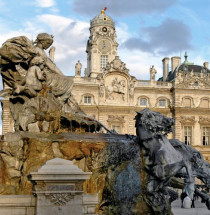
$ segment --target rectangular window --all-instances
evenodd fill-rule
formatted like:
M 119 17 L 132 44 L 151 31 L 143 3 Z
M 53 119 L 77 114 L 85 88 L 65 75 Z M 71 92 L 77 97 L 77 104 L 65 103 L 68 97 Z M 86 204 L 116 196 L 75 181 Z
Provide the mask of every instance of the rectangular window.
M 185 126 L 184 129 L 184 143 L 187 145 L 192 145 L 192 126 Z
M 103 72 L 103 70 L 106 66 L 108 62 L 108 56 L 106 55 L 101 55 L 100 62 L 100 71 Z
M 91 96 L 84 96 L 84 103 L 87 104 L 91 104 Z
M 140 106 L 142 106 L 146 107 L 147 105 L 147 99 L 145 98 L 141 98 L 140 101 Z
M 161 99 L 160 101 L 159 99 L 159 107 L 166 107 L 166 100 L 165 99 Z
M 210 127 L 203 127 L 202 132 L 202 139 L 203 145 L 210 145 Z

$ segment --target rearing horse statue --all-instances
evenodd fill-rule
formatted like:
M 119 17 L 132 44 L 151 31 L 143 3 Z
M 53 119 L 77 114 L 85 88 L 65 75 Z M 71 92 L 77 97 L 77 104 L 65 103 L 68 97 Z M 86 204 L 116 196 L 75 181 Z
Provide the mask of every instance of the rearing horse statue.
M 172 127 L 174 124 L 174 120 L 163 115 L 157 112 L 154 112 L 148 109 L 145 109 L 137 113 L 136 118 L 136 131 L 143 157 L 142 161 L 143 163 L 143 167 L 147 173 L 146 186 L 146 197 L 148 204 L 152 207 L 154 212 L 158 211 L 158 206 L 165 204 L 165 213 L 163 210 L 161 214 L 168 214 L 167 209 L 170 203 L 167 198 L 168 192 L 166 187 L 168 186 L 173 176 L 183 177 L 185 181 L 184 190 L 188 197 L 192 200 L 195 191 L 194 178 L 196 176 L 201 179 L 204 183 L 208 184 L 210 179 L 209 168 L 209 164 L 203 160 L 202 155 L 196 150 L 177 140 L 167 140 L 167 134 L 172 131 Z M 200 162 L 204 169 L 198 167 L 197 163 Z

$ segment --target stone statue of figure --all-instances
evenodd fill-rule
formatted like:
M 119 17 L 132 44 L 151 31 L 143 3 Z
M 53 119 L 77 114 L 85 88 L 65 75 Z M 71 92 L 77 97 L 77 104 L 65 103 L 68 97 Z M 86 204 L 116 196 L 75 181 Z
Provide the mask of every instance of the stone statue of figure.
M 99 88 L 99 93 L 100 97 L 103 97 L 104 95 L 105 87 L 103 82 L 101 82 Z
M 182 81 L 183 79 L 182 71 L 180 69 L 176 74 L 176 80 L 178 83 Z
M 87 68 L 85 68 L 84 73 L 84 77 L 88 77 L 87 70 Z
M 21 86 L 21 85 L 16 84 L 15 89 L 15 93 L 18 94 L 19 94 L 24 91 L 31 97 L 34 97 L 38 94 L 36 93 L 42 89 L 42 85 L 40 81 L 43 81 L 45 78 L 42 71 L 44 67 L 44 60 L 39 56 L 35 56 L 30 62 L 30 66 L 26 74 L 25 80 L 25 84 Z
M 37 74 L 41 74 L 37 67 L 42 71 L 44 71 L 45 77 L 45 81 L 46 87 L 50 89 L 51 92 L 63 109 L 66 105 L 70 106 L 69 102 L 69 98 L 74 96 L 71 93 L 73 82 L 65 77 L 52 60 L 46 55 L 45 50 L 51 46 L 53 42 L 53 36 L 49 34 L 45 33 L 39 33 L 34 43 L 24 36 L 15 37 L 7 40 L 0 48 L 0 56 L 1 74 L 4 82 L 9 88 L 5 89 L 0 92 L 1 96 L 20 96 L 24 96 L 25 101 L 30 98 L 35 96 L 40 89 L 40 79 L 43 79 Z M 70 110 L 72 106 L 78 106 L 73 98 L 71 98 L 71 105 Z M 39 62 L 32 65 L 33 59 L 39 59 Z M 29 83 L 29 80 L 33 82 L 32 87 Z
M 75 74 L 76 76 L 80 76 L 81 74 L 82 65 L 79 60 L 78 61 L 75 66 Z
M 57 73 L 55 74 L 63 75 L 63 74 L 54 63 L 46 54 L 44 50 L 48 49 L 51 46 L 53 42 L 53 36 L 46 33 L 39 33 L 34 43 L 31 42 L 27 37 L 23 36 L 16 37 L 9 39 L 4 43 L 0 49 L 0 54 L 1 58 L 0 63 L 2 65 L 9 64 L 10 62 L 17 63 L 26 63 L 28 64 L 32 58 L 36 56 L 40 56 L 42 58 L 44 62 L 44 66 L 49 69 L 52 73 Z
M 44 64 L 47 68 L 53 72 L 57 73 L 58 74 L 63 75 L 63 74 L 53 62 L 46 54 L 44 50 L 48 49 L 52 44 L 53 42 L 53 36 L 46 33 L 40 33 L 42 34 L 38 34 L 36 41 L 35 39 L 35 44 L 36 50 L 38 55 L 43 58 L 44 62 Z
M 155 76 L 157 72 L 155 68 L 154 69 L 154 64 L 150 69 L 150 80 L 155 80 Z

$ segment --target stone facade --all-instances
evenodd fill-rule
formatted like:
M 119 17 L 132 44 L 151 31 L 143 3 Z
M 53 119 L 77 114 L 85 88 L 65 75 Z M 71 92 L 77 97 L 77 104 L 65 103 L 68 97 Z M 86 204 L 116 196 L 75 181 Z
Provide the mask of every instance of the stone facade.
M 207 62 L 202 66 L 191 64 L 187 59 L 187 55 L 185 55 L 185 61 L 182 63 L 180 57 L 172 57 L 171 60 L 167 57 L 163 59 L 163 77 L 156 81 L 155 79 L 156 71 L 153 65 L 149 70 L 150 74 L 150 80 L 138 80 L 129 74 L 129 70 L 117 55 L 117 37 L 113 20 L 102 10 L 101 14 L 95 17 L 90 23 L 90 36 L 87 43 L 87 67 L 85 70 L 84 76 L 79 72 L 73 77 L 74 81 L 72 93 L 80 106 L 84 112 L 98 120 L 110 129 L 113 129 L 121 134 L 135 134 L 135 127 L 134 118 L 136 111 L 140 111 L 146 107 L 159 112 L 175 119 L 175 128 L 173 134 L 169 134 L 169 138 L 176 138 L 186 143 L 191 145 L 203 153 L 206 160 L 210 160 L 210 87 L 209 83 L 210 73 Z M 12 120 L 8 110 L 8 103 L 6 100 L 2 102 L 3 112 L 3 134 L 13 130 Z M 169 71 L 169 64 L 171 64 L 172 71 Z

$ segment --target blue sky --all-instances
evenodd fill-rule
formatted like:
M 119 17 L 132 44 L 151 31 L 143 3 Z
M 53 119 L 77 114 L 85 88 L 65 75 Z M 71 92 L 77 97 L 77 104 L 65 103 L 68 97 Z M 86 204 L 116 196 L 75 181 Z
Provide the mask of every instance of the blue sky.
M 0 0 L 0 27 L 1 31 L 0 38 L 1 45 L 5 40 L 15 36 L 25 35 L 30 39 L 35 39 L 37 34 L 42 32 L 46 32 L 54 35 L 54 45 L 56 49 L 55 62 L 65 75 L 74 75 L 74 66 L 78 59 L 83 63 L 83 72 L 86 65 L 86 54 L 85 52 L 86 44 L 89 34 L 89 21 L 96 16 L 105 5 L 108 8 L 106 14 L 111 16 L 115 22 L 119 45 L 118 54 L 130 70 L 130 73 L 140 79 L 149 79 L 149 67 L 154 65 L 158 72 L 157 78 L 162 75 L 162 61 L 163 57 L 181 56 L 183 61 L 184 52 L 187 51 L 189 56 L 189 61 L 199 64 L 210 60 L 210 26 L 209 22 L 210 18 L 210 2 L 207 0 L 146 0 L 87 0 L 36 0 L 32 1 L 24 0 Z

